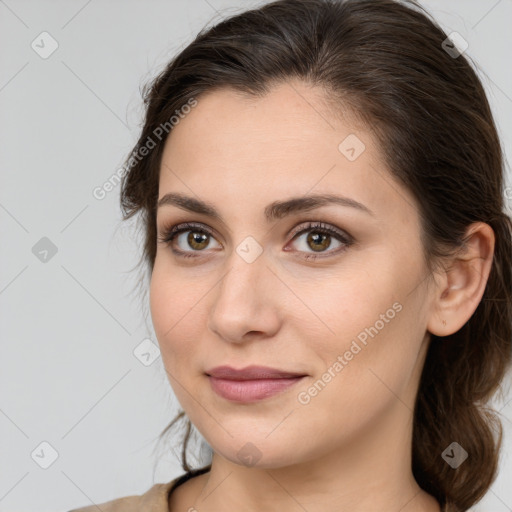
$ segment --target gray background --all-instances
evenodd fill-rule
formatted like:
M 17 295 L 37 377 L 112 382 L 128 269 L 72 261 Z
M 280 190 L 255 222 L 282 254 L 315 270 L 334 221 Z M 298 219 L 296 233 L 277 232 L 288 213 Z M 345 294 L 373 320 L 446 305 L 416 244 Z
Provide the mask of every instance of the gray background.
M 134 288 L 137 276 L 131 269 L 138 260 L 140 237 L 133 231 L 134 223 L 121 223 L 118 186 L 99 201 L 92 193 L 117 171 L 137 138 L 142 112 L 139 87 L 148 80 L 205 25 L 258 3 L 231 0 L 141 1 L 72 0 L 52 1 L 0 0 L 0 113 L 0 159 L 2 182 L 0 193 L 1 267 L 0 274 L 1 347 L 0 370 L 0 511 L 15 510 L 62 511 L 146 491 L 154 482 L 166 482 L 182 473 L 176 456 L 155 440 L 178 409 L 159 356 L 148 367 L 136 356 L 138 347 L 145 338 L 155 339 L 147 312 Z M 512 149 L 512 74 L 510 65 L 512 0 L 438 0 L 424 2 L 448 33 L 458 30 L 470 44 L 467 52 L 479 65 L 509 160 Z M 498 480 L 475 511 L 499 512 L 512 510 L 511 473 L 512 394 L 495 403 L 503 415 L 505 442 Z M 44 60 L 30 45 L 45 30 L 59 43 L 56 51 Z M 58 251 L 44 262 L 32 250 L 46 236 Z M 52 448 L 58 458 L 45 470 L 40 466 L 52 462 Z

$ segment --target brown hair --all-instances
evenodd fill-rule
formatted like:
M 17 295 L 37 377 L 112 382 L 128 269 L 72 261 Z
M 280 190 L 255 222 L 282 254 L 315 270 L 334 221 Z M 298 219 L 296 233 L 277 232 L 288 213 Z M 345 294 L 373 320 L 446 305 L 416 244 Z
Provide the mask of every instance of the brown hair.
M 439 259 L 464 246 L 466 227 L 479 220 L 492 226 L 496 239 L 493 263 L 483 298 L 471 318 L 459 331 L 441 340 L 432 335 L 418 391 L 413 427 L 412 470 L 417 483 L 450 511 L 466 510 L 482 498 L 496 477 L 503 430 L 497 413 L 486 405 L 498 389 L 510 365 L 512 349 L 512 221 L 505 212 L 504 197 L 503 154 L 493 117 L 482 84 L 464 54 L 455 57 L 444 50 L 447 35 L 423 8 L 413 0 L 279 0 L 227 18 L 211 28 L 204 28 L 143 91 L 146 115 L 140 138 L 125 165 L 129 166 L 122 182 L 121 203 L 125 220 L 140 212 L 145 238 L 141 260 L 152 273 L 156 250 L 156 211 L 161 156 L 166 137 L 154 137 L 171 117 L 193 98 L 199 99 L 204 92 L 227 86 L 250 95 L 263 96 L 275 84 L 295 77 L 323 89 L 334 107 L 348 106 L 375 134 L 390 170 L 415 196 L 419 204 L 424 248 L 430 272 L 435 269 Z M 455 440 L 469 453 L 469 460 L 453 470 L 440 455 Z M 188 426 L 182 449 L 183 470 L 190 471 L 186 457 L 191 422 L 187 418 Z M 156 146 L 141 159 L 141 150 L 152 139 Z M 182 411 L 160 436 L 186 415 Z

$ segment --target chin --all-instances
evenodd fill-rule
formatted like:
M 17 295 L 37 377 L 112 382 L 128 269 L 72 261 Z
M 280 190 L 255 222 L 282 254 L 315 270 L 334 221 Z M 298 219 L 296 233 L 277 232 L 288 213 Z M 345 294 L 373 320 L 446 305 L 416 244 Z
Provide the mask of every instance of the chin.
M 246 435 L 236 436 L 227 440 L 220 447 L 218 443 L 208 441 L 214 452 L 214 456 L 217 455 L 239 466 L 248 468 L 267 469 L 277 468 L 295 465 L 303 460 L 297 450 L 297 446 L 300 442 L 288 439 L 288 444 L 284 444 L 282 440 L 277 438 L 273 439 L 264 439 L 268 436 L 268 432 L 259 436 L 252 436 L 252 440 L 248 439 Z

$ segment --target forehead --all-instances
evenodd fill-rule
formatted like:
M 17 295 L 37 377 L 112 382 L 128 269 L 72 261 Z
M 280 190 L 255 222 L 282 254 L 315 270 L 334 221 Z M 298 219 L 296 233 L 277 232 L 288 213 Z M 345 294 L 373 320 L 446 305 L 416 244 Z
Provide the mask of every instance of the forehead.
M 332 108 L 333 103 L 326 91 L 317 87 L 313 87 L 299 81 L 292 81 L 273 86 L 268 93 L 260 97 L 241 92 L 231 88 L 223 88 L 203 93 L 197 100 L 197 105 L 174 127 L 167 141 L 170 146 L 186 144 L 189 134 L 193 131 L 196 137 L 228 143 L 232 140 L 240 141 L 245 140 L 254 144 L 265 143 L 268 148 L 271 142 L 297 139 L 329 143 L 336 142 L 343 130 L 356 130 L 361 134 L 367 130 L 352 112 L 340 104 L 336 110 Z M 373 140 L 366 140 L 371 144 Z
M 230 89 L 216 90 L 198 98 L 198 104 L 176 124 L 167 139 L 162 159 L 159 198 L 170 190 L 198 196 L 211 201 L 225 202 L 230 198 L 257 203 L 264 207 L 273 200 L 310 193 L 338 193 L 350 196 L 377 211 L 382 207 L 390 207 L 390 201 L 403 199 L 407 194 L 396 182 L 390 186 L 392 179 L 385 167 L 378 147 L 370 132 L 347 110 L 334 113 L 322 89 L 311 87 L 301 82 L 289 82 L 274 87 L 264 97 L 251 97 Z M 356 150 L 356 159 L 346 157 L 347 144 Z
M 197 105 L 175 125 L 167 139 L 162 160 L 164 164 L 171 164 L 190 175 L 196 172 L 204 177 L 222 172 L 224 179 L 235 178 L 230 172 L 236 170 L 237 175 L 245 173 L 263 175 L 268 171 L 283 176 L 291 172 L 295 179 L 300 179 L 305 167 L 311 167 L 311 161 L 323 157 L 315 167 L 319 173 L 326 161 L 335 164 L 341 155 L 338 146 L 348 135 L 355 131 L 365 146 L 365 161 L 375 151 L 373 140 L 363 127 L 352 122 L 340 121 L 340 115 L 349 118 L 349 113 L 334 115 L 327 105 L 324 91 L 309 86 L 301 82 L 291 82 L 275 86 L 263 97 L 249 96 L 229 88 L 215 90 L 199 96 Z M 351 168 L 359 167 L 356 162 L 351 162 Z

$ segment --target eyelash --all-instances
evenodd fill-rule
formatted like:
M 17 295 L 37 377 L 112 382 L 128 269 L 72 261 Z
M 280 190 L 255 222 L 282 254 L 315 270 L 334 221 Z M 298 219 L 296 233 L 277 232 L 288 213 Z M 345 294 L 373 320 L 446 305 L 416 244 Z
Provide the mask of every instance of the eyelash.
M 306 260 L 314 260 L 339 254 L 349 248 L 354 242 L 353 238 L 334 227 L 321 222 L 309 222 L 301 228 L 303 229 L 296 228 L 292 233 L 292 241 L 307 232 L 314 231 L 315 233 L 331 235 L 343 244 L 343 248 L 327 252 L 326 256 L 320 255 L 325 253 L 313 254 L 308 253 L 306 256 L 301 256 Z M 158 243 L 171 244 L 177 236 L 184 232 L 191 231 L 202 233 L 214 238 L 213 232 L 202 224 L 190 223 L 183 223 L 176 225 L 164 226 L 158 238 Z M 205 251 L 182 251 L 171 247 L 172 252 L 180 257 L 189 258 L 201 257 L 198 253 Z

